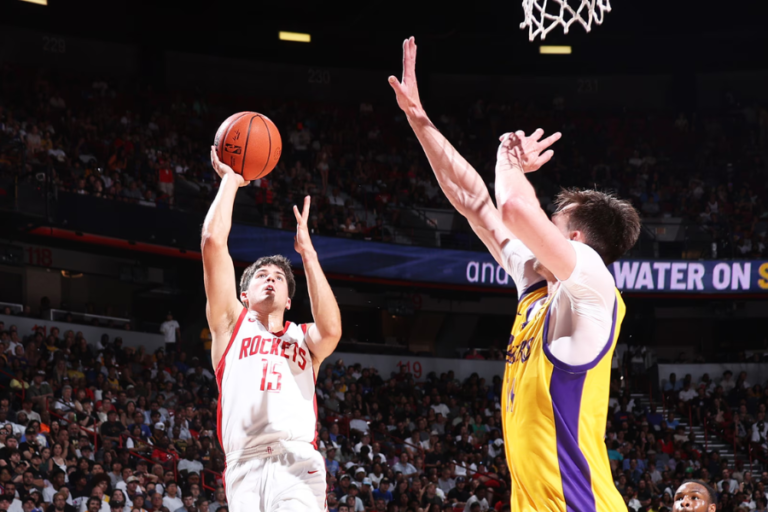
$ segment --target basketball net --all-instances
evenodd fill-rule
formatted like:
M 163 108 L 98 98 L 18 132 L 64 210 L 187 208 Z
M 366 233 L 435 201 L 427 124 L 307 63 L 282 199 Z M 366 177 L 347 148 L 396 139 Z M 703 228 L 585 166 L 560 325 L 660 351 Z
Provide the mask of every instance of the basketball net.
M 578 21 L 588 33 L 591 30 L 593 20 L 597 25 L 602 24 L 605 13 L 611 11 L 610 0 L 570 0 L 575 5 L 578 1 L 580 5 L 576 9 L 570 5 L 568 0 L 522 0 L 526 20 L 520 25 L 521 29 L 529 28 L 529 40 L 533 41 L 539 35 L 543 41 L 549 32 L 559 25 L 563 27 L 564 33 L 568 33 L 570 26 Z

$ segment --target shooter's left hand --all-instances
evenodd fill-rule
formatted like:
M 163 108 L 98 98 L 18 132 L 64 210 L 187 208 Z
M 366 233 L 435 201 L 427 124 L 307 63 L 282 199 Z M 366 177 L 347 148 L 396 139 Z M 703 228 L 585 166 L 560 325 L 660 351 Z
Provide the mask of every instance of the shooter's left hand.
M 314 254 L 314 248 L 311 241 L 308 226 L 308 222 L 311 200 L 310 196 L 306 196 L 304 199 L 304 205 L 301 213 L 296 205 L 293 206 L 293 210 L 297 221 L 297 232 L 294 241 L 294 248 L 303 258 L 308 255 Z

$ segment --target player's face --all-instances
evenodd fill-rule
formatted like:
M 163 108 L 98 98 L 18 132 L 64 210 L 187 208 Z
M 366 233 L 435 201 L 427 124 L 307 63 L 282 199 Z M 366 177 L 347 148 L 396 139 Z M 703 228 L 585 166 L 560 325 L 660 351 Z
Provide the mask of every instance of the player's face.
M 283 270 L 274 265 L 268 265 L 258 269 L 251 279 L 246 296 L 249 308 L 253 308 L 258 305 L 263 305 L 270 309 L 290 309 L 290 299 L 288 296 L 288 286 L 287 279 Z
M 714 504 L 709 504 L 709 496 L 707 490 L 701 485 L 694 482 L 688 482 L 679 487 L 676 492 L 674 499 L 673 512 L 715 512 L 718 507 Z

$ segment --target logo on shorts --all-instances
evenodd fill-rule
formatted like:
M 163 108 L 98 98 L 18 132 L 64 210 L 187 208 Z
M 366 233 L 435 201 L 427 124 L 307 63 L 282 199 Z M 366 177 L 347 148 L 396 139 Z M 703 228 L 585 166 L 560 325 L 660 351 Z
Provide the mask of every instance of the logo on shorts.
M 271 447 L 267 447 L 267 452 L 268 454 L 272 454 L 272 450 L 273 451 Z
M 308 471 L 308 474 L 314 474 L 318 472 L 320 470 L 317 470 L 313 471 Z

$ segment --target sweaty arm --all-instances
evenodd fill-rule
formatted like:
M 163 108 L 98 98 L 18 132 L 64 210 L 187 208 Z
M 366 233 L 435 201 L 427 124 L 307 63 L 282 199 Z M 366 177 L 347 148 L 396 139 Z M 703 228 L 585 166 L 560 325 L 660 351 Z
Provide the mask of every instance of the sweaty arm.
M 403 42 L 403 69 L 402 82 L 393 76 L 389 77 L 389 82 L 396 94 L 397 101 L 424 150 L 441 188 L 450 202 L 467 220 L 498 263 L 502 264 L 501 247 L 514 236 L 502 221 L 500 213 L 493 204 L 485 184 L 477 172 L 456 150 L 439 131 L 429 119 L 420 101 L 415 71 L 416 55 L 415 39 L 411 37 Z
M 428 158 L 439 185 L 451 203 L 468 221 L 473 230 L 484 244 L 496 261 L 509 275 L 515 283 L 519 299 L 534 284 L 544 279 L 533 270 L 534 255 L 503 222 L 502 215 L 493 203 L 483 180 L 474 168 L 467 162 L 430 121 L 425 114 L 408 118 L 409 121 Z
M 208 323 L 212 336 L 212 347 L 211 352 L 214 368 L 216 368 L 225 351 L 237 319 L 243 308 L 238 298 L 235 271 L 233 261 L 228 251 L 227 241 L 230 232 L 233 207 L 236 194 L 239 187 L 245 184 L 241 176 L 236 174 L 227 166 L 221 163 L 212 150 L 212 159 L 214 167 L 222 178 L 218 192 L 205 218 L 201 236 L 201 249 L 203 261 L 205 291 L 207 299 L 206 312 Z
M 295 205 L 293 209 L 297 222 L 297 232 L 294 245 L 295 249 L 302 257 L 314 322 L 308 326 L 306 340 L 312 355 L 315 374 L 317 376 L 321 362 L 334 351 L 341 337 L 341 315 L 336 299 L 320 265 L 317 254 L 312 243 L 308 228 L 308 220 L 311 202 L 310 197 L 306 196 L 301 214 Z
M 460 214 L 467 218 L 473 230 L 485 245 L 498 263 L 503 265 L 501 254 L 502 247 L 515 236 L 504 224 L 500 213 L 493 203 L 483 180 L 477 172 L 455 149 L 427 117 L 426 112 L 416 116 L 408 116 L 408 120 L 425 152 L 439 185 L 447 198 Z
M 319 263 L 316 253 L 302 256 L 314 323 L 309 326 L 307 333 L 307 342 L 313 357 L 316 374 L 323 360 L 333 353 L 341 337 L 341 315 L 336 299 Z
M 540 155 L 540 151 L 559 138 L 559 133 L 539 143 L 542 131 L 538 130 L 528 137 L 522 132 L 505 135 L 499 148 L 496 170 L 496 193 L 504 221 L 541 264 L 549 270 L 560 283 L 560 287 L 555 293 L 551 308 L 548 336 L 549 349 L 554 358 L 567 365 L 576 366 L 591 363 L 612 340 L 609 339 L 613 320 L 613 312 L 616 303 L 613 278 L 598 254 L 585 244 L 569 240 L 542 210 L 533 188 L 524 174 L 536 170 L 552 156 L 550 152 Z
M 535 256 L 538 261 L 560 281 L 568 280 L 576 264 L 576 253 L 566 237 L 548 217 L 542 208 L 533 187 L 524 174 L 537 170 L 552 157 L 552 150 L 539 153 L 560 138 L 559 132 L 540 142 L 543 131 L 538 129 L 530 136 L 526 137 L 523 132 L 503 135 L 497 156 L 495 189 L 497 202 L 504 223 Z

